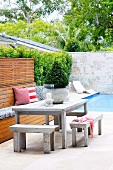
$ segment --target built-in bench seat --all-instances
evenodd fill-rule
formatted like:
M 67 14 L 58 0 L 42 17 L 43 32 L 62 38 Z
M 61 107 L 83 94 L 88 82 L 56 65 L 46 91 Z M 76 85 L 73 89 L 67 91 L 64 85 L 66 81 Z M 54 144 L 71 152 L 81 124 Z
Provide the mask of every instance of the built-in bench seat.
M 60 126 L 54 125 L 36 125 L 20 124 L 17 124 L 13 125 L 9 127 L 10 131 L 14 132 L 14 143 L 13 141 L 14 152 L 21 152 L 21 149 L 26 149 L 26 133 L 43 133 L 44 149 L 44 153 L 46 154 L 50 153 L 51 149 L 53 151 L 55 150 L 54 143 L 54 133 L 55 129 L 59 127 Z
M 30 58 L 0 58 L 0 143 L 4 142 L 12 138 L 13 138 L 13 133 L 9 130 L 9 126 L 15 124 L 15 119 L 14 112 L 11 110 L 13 105 L 15 105 L 15 101 L 13 89 L 14 87 L 19 88 L 28 87 L 32 87 L 36 85 L 36 84 L 34 81 L 34 59 Z M 23 124 L 44 124 L 45 122 L 45 116 L 43 115 L 28 115 L 30 116 L 25 115 L 21 115 L 20 118 L 20 123 Z M 42 87 L 37 87 L 36 90 L 37 90 L 37 94 L 40 94 L 42 91 Z M 53 117 L 51 116 L 50 115 L 49 120 L 53 120 Z M 38 95 L 38 99 L 40 100 L 40 95 Z
M 73 147 L 77 145 L 77 136 L 76 138 L 77 132 L 77 128 L 82 128 L 84 131 L 84 146 L 88 146 L 88 138 L 89 130 L 88 130 L 90 126 L 90 121 L 80 122 L 81 121 L 75 122 L 77 121 L 72 121 L 70 124 L 70 126 L 72 130 L 72 145 Z M 102 131 L 102 122 L 103 114 L 99 113 L 89 113 L 88 112 L 87 117 L 91 117 L 94 122 L 94 123 L 98 122 L 98 135 L 101 135 Z
M 15 118 L 14 114 L 15 114 L 13 110 L 12 112 L 12 106 L 14 106 L 14 101 L 15 103 L 14 96 L 13 87 L 19 87 L 17 88 L 28 87 L 35 86 L 35 82 L 29 82 L 31 83 L 12 84 L 14 85 L 0 87 L 0 119 L 0 143 L 4 142 L 12 138 L 13 138 L 13 133 L 11 131 L 10 132 L 8 127 L 14 124 L 15 122 Z M 20 123 L 33 124 L 44 124 L 46 120 L 44 115 L 36 116 L 38 115 L 28 115 L 30 116 L 25 115 L 21 115 L 20 118 Z M 41 100 L 43 99 L 43 95 L 42 93 L 43 87 L 41 86 L 36 86 L 36 92 L 39 100 Z M 53 120 L 53 117 L 51 116 L 50 115 L 49 120 Z
M 16 113 L 12 110 L 12 106 L 8 107 L 7 107 L 0 109 L 0 120 L 5 119 L 3 118 L 7 118 L 15 115 L 13 114 Z M 36 86 L 35 89 L 36 89 L 36 93 L 38 98 L 38 100 L 42 100 L 43 98 L 43 86 Z M 13 90 L 11 88 L 11 92 L 8 88 L 8 92 L 11 96 L 13 94 Z M 35 83 L 31 83 L 33 84 L 28 84 L 24 85 L 29 87 L 30 86 L 35 86 Z M 7 95 L 7 90 L 4 86 L 3 90 L 5 88 L 4 92 L 5 90 L 5 94 L 3 94 L 2 95 L 4 99 L 5 95 L 6 93 Z M 16 86 L 20 87 L 23 85 L 17 85 Z M 6 102 L 4 102 L 5 107 L 6 106 Z M 12 85 L 12 87 L 15 87 L 15 85 Z M 7 101 L 10 99 L 6 99 L 3 101 L 7 100 Z
M 14 111 L 12 111 L 12 106 L 14 106 L 15 102 L 14 94 L 13 89 L 13 87 L 18 87 L 18 88 L 34 86 L 36 84 L 33 82 L 29 82 L 27 83 L 13 84 L 0 86 L 0 143 L 4 142 L 12 138 L 13 137 L 13 133 L 9 131 L 9 126 L 14 124 L 15 121 L 14 116 Z M 21 122 L 25 122 L 25 117 L 26 116 L 21 116 Z M 26 118 L 26 120 L 28 123 L 29 121 Z

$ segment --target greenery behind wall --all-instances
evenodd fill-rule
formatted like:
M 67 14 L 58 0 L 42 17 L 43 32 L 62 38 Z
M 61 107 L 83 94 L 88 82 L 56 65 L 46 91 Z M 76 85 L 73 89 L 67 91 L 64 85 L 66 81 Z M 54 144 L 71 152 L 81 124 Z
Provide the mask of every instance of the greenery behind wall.
M 16 48 L 0 47 L 0 58 L 33 58 L 34 60 L 34 79 L 37 85 L 43 85 L 45 80 L 45 77 L 49 70 L 51 69 L 52 65 L 54 62 L 56 60 L 61 63 L 62 66 L 68 77 L 69 78 L 71 72 L 72 60 L 72 56 L 66 52 L 62 51 L 51 53 L 53 52 L 42 52 L 44 53 L 37 51 L 39 50 L 30 49 L 23 47 Z
M 28 39 L 55 47 L 59 49 L 64 49 L 70 52 L 101 51 L 113 51 L 113 4 L 112 0 L 28 0 L 0 0 L 0 32 L 8 35 Z

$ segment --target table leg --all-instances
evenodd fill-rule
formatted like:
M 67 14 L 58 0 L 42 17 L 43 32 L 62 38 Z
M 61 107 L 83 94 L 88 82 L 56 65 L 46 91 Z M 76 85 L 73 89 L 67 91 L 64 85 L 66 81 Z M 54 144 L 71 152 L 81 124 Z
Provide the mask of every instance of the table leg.
M 62 148 L 65 149 L 66 149 L 67 145 L 67 134 L 66 121 L 66 112 L 65 111 L 61 113 L 61 117 L 62 129 Z
M 86 115 L 88 113 L 87 108 L 87 103 L 84 103 L 84 115 Z
M 59 128 L 62 129 L 61 118 L 61 116 L 54 116 L 54 125 L 59 125 Z
M 19 115 L 18 112 L 15 111 L 15 123 L 18 124 L 20 123 Z
M 59 117 L 59 126 L 61 130 L 62 128 L 61 117 L 60 115 Z
M 55 115 L 54 118 L 54 125 L 59 125 L 59 117 Z
M 46 120 L 46 125 L 49 125 L 49 115 L 47 115 L 45 116 Z

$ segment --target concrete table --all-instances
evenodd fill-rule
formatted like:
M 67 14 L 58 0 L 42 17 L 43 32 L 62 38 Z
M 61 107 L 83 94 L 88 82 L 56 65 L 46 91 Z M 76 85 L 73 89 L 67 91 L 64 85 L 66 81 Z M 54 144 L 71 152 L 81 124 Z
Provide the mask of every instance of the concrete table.
M 64 150 L 67 146 L 67 137 L 66 120 L 66 114 L 70 113 L 70 112 L 79 108 L 80 107 L 84 106 L 84 115 L 87 114 L 87 104 L 88 100 L 86 99 L 82 99 L 75 101 L 71 101 L 65 102 L 62 104 L 55 104 L 51 107 L 49 107 L 45 106 L 45 102 L 44 100 L 42 101 L 29 104 L 17 106 L 15 106 L 11 109 L 14 111 L 15 111 L 15 123 L 18 124 L 20 123 L 20 117 L 18 116 L 23 115 L 47 115 L 45 116 L 51 115 L 55 117 L 56 116 L 62 117 L 61 118 L 62 135 L 62 147 Z

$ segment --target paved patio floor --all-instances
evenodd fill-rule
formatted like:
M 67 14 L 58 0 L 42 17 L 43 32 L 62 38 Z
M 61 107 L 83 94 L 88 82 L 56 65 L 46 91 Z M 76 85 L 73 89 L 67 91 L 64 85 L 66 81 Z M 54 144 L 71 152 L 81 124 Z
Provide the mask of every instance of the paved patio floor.
M 79 132 L 78 135 L 78 146 L 74 148 L 72 147 L 71 142 L 71 130 L 69 126 L 69 124 L 73 118 L 74 117 L 67 117 L 67 122 L 68 136 L 67 134 L 68 141 L 68 145 L 67 149 L 62 149 L 61 144 L 61 131 L 56 132 L 55 135 L 55 145 L 56 149 L 49 154 L 44 154 L 43 151 L 43 138 L 42 134 L 28 134 L 27 137 L 27 149 L 23 151 L 20 153 L 13 152 L 13 140 L 10 140 L 1 144 L 0 145 L 0 170 L 113 170 L 113 113 L 103 113 L 104 116 L 102 124 L 103 125 L 102 130 L 102 135 L 98 136 L 97 131 L 97 124 L 95 124 L 94 131 L 94 138 L 91 139 L 89 135 L 89 146 L 84 148 L 83 143 L 83 132 Z M 52 121 L 51 124 L 53 123 Z

